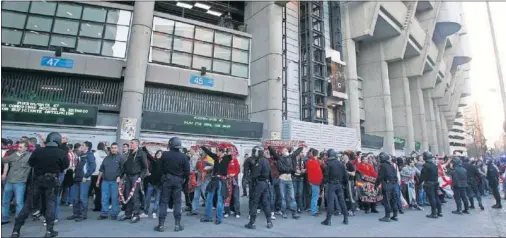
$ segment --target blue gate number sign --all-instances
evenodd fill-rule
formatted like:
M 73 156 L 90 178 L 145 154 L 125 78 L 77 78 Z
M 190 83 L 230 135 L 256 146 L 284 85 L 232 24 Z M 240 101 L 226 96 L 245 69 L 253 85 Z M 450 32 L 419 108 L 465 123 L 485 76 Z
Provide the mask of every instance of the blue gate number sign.
M 209 87 L 213 87 L 214 85 L 214 79 L 200 76 L 194 75 L 193 74 L 190 78 L 190 83 L 192 84 L 204 86 Z
M 70 59 L 58 58 L 46 56 L 43 56 L 41 60 L 41 66 L 50 67 L 63 68 L 72 69 L 74 65 L 74 60 Z

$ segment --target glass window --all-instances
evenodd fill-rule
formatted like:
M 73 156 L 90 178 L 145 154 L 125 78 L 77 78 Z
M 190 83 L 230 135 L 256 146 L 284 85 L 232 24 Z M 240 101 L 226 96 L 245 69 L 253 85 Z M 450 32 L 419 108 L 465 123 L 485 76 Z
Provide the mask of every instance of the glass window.
M 211 69 L 215 72 L 223 73 L 228 74 L 230 73 L 230 63 L 226 61 L 218 60 L 213 60 L 213 69 Z
M 121 26 L 111 25 L 107 24 L 109 25 L 106 25 L 105 34 L 104 38 L 106 39 L 122 41 L 127 41 L 128 39 L 129 27 L 125 26 Z
M 55 19 L 54 27 L 53 28 L 53 32 L 61 34 L 70 35 L 77 35 L 78 30 L 79 26 L 79 22 L 77 21 L 61 19 Z
M 53 46 L 59 46 L 69 48 L 75 48 L 76 40 L 76 38 L 74 37 L 68 36 L 52 35 L 51 38 L 50 45 Z
M 28 18 L 28 22 L 26 26 L 26 29 L 37 31 L 39 31 L 50 32 L 51 30 L 53 19 L 51 18 L 35 16 L 29 16 Z
M 107 10 L 105 8 L 85 7 L 83 13 L 82 19 L 85 20 L 93 21 L 98 22 L 105 22 Z
M 209 42 L 213 42 L 214 33 L 213 30 L 197 27 L 195 30 L 195 39 L 196 39 Z
M 42 33 L 29 31 L 30 32 L 25 32 L 25 34 L 23 40 L 23 44 L 30 45 L 44 46 L 48 46 L 49 40 L 49 34 Z
M 8 27 L 22 29 L 25 27 L 26 18 L 26 14 L 10 12 L 6 11 L 2 11 L 1 18 L 2 24 L 1 22 L 2 27 Z
M 131 14 L 133 14 L 129 11 L 116 9 L 111 9 L 108 11 L 107 18 L 107 23 L 109 23 L 121 25 L 126 25 L 126 26 L 130 25 Z
M 183 66 L 190 67 L 191 63 L 191 58 L 192 58 L 190 54 L 183 53 L 173 52 L 172 57 L 172 63 L 178 65 Z
M 172 36 L 170 35 L 163 34 L 161 33 L 153 32 L 152 41 L 152 46 L 154 46 L 166 49 L 171 49 L 172 45 Z
M 104 40 L 102 46 L 102 55 L 106 56 L 110 56 L 120 58 L 124 58 L 126 54 L 126 50 L 127 46 L 126 42 L 112 41 L 108 41 Z
M 95 38 L 102 38 L 102 37 L 104 26 L 103 24 L 89 23 L 85 23 L 83 22 L 81 23 L 80 36 L 85 36 Z
M 248 52 L 246 51 L 235 49 L 233 49 L 232 52 L 232 60 L 236 62 L 245 63 L 247 64 L 249 59 L 248 56 Z
M 217 58 L 226 60 L 230 60 L 231 54 L 231 48 L 215 45 L 214 50 L 214 57 Z
M 174 28 L 174 21 L 161 18 L 157 17 L 154 17 L 153 24 L 153 31 L 161 32 L 169 34 L 173 34 Z
M 211 57 L 212 55 L 212 44 L 196 41 L 194 43 L 194 54 L 202 55 Z
M 249 50 L 249 39 L 241 37 L 235 36 L 233 38 L 233 47 L 245 50 Z
M 218 44 L 227 46 L 231 46 L 232 36 L 232 35 L 220 32 L 216 32 L 215 35 L 215 43 Z
M 232 75 L 235 76 L 246 78 L 248 78 L 248 65 L 242 64 L 233 63 L 232 66 Z
M 173 49 L 179 51 L 191 53 L 192 52 L 193 42 L 192 40 L 184 39 L 185 38 L 174 37 L 174 42 Z
M 175 31 L 174 35 L 181 36 L 188 38 L 192 38 L 193 40 L 194 34 L 194 26 L 192 25 L 179 22 L 176 22 Z
M 22 35 L 22 31 L 13 29 L 3 29 L 1 30 L 2 34 L 2 38 L 1 36 L 2 43 L 8 44 L 19 45 L 21 42 Z
M 101 40 L 84 38 L 79 38 L 77 47 L 77 51 L 82 52 L 80 53 L 100 54 Z
M 166 50 L 162 49 L 152 48 L 151 51 L 151 61 L 154 62 L 158 62 L 170 64 L 171 55 L 170 50 Z
M 56 2 L 37 1 L 33 1 L 31 2 L 30 13 L 34 13 L 44 15 L 54 16 L 55 15 L 56 5 L 57 5 Z
M 58 10 L 57 8 L 56 16 L 61 17 L 75 19 L 80 19 L 81 17 L 82 10 L 82 6 L 76 5 L 77 4 L 72 4 L 64 3 L 60 2 L 58 5 Z
M 193 60 L 192 67 L 195 69 L 201 69 L 202 67 L 206 67 L 206 69 L 210 70 L 211 68 L 211 58 L 202 57 L 198 56 L 193 56 Z
M 29 7 L 30 2 L 28 1 L 20 2 L 22 1 L 3 1 L 1 6 L 2 10 L 12 10 L 16 11 L 27 12 Z

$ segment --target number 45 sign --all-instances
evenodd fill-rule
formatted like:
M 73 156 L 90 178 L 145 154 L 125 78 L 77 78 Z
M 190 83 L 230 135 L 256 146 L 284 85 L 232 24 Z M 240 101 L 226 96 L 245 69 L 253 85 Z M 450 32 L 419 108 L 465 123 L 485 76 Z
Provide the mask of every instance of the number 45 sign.
M 74 65 L 74 61 L 71 59 L 58 58 L 46 56 L 43 56 L 41 60 L 41 66 L 50 67 L 63 68 L 72 69 Z
M 214 79 L 209 78 L 195 75 L 192 75 L 190 78 L 190 84 L 192 84 L 209 87 L 213 87 L 214 85 Z

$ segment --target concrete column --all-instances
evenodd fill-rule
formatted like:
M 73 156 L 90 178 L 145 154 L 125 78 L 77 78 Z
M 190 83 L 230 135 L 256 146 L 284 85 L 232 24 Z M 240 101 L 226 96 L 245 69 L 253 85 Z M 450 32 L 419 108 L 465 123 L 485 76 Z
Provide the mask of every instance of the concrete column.
M 348 95 L 348 99 L 346 103 L 347 121 L 347 126 L 356 130 L 357 142 L 359 147 L 361 142 L 360 117 L 360 112 L 358 82 L 357 66 L 356 49 L 355 41 L 351 37 L 351 26 L 350 15 L 348 7 L 349 3 L 347 3 L 342 5 L 341 12 L 342 10 L 342 19 L 343 21 L 342 26 L 344 27 L 343 32 L 343 59 L 346 64 L 345 70 L 347 82 L 346 86 L 346 90 Z
M 438 146 L 439 150 L 438 152 L 439 154 L 443 153 L 444 149 L 443 140 L 444 142 L 443 136 L 444 138 L 443 132 L 442 119 L 441 121 L 442 117 L 444 120 L 444 113 L 442 116 L 441 114 L 439 106 L 438 107 L 437 103 L 434 103 L 434 108 L 436 128 L 436 134 L 438 141 Z
M 252 121 L 264 122 L 263 138 L 274 138 L 273 135 L 277 134 L 281 135 L 282 129 L 282 84 L 281 80 L 282 74 L 282 7 L 272 2 L 263 2 L 247 2 L 245 9 L 245 22 L 247 25 L 247 32 L 252 34 L 251 63 L 251 71 L 250 75 L 251 89 L 251 113 L 250 117 Z
M 407 134 L 406 136 L 407 148 L 404 149 L 406 154 L 407 155 L 408 155 L 413 151 L 415 151 L 415 144 L 414 131 L 413 118 L 410 93 L 409 80 L 407 77 L 404 77 L 403 80 L 404 101 L 405 105 L 406 123 L 406 128 Z
M 135 138 L 139 137 L 141 126 L 143 101 L 143 97 L 145 86 L 145 82 L 148 59 L 150 47 L 155 1 L 137 1 L 134 6 L 133 19 L 131 27 L 129 45 L 127 53 L 127 61 L 125 74 L 120 112 L 120 119 L 117 132 L 117 140 L 120 144 L 126 142 L 125 138 L 121 139 L 121 132 L 123 121 L 128 118 L 136 120 L 135 127 Z
M 415 79 L 411 79 L 409 84 L 410 88 L 411 101 L 412 105 L 413 124 L 415 135 L 415 139 L 421 143 L 420 151 L 428 151 L 429 149 L 428 131 L 427 130 L 426 115 L 423 96 L 423 92 L 421 86 L 420 77 Z
M 436 131 L 436 122 L 434 108 L 434 104 L 431 93 L 429 90 L 423 90 L 423 94 L 425 107 L 426 111 L 428 114 L 426 112 L 426 121 L 428 125 L 429 137 L 428 135 L 430 145 L 432 146 L 432 152 L 435 153 L 439 153 L 438 141 Z
M 452 152 L 451 150 L 450 152 L 449 135 L 449 131 L 447 123 L 445 117 L 443 117 L 441 118 L 442 132 L 442 137 L 443 145 L 442 150 L 446 155 L 450 155 Z

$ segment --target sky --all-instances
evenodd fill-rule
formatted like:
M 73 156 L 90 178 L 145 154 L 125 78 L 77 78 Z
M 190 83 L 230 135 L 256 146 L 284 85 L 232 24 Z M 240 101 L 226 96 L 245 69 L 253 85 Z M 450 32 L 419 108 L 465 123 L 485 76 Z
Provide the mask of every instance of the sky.
M 464 18 L 469 38 L 470 50 L 472 57 L 470 73 L 470 80 L 472 96 L 467 99 L 468 105 L 474 101 L 480 105 L 481 113 L 481 117 L 484 129 L 484 134 L 489 147 L 493 146 L 493 143 L 498 140 L 503 133 L 503 129 L 504 116 L 495 59 L 491 34 L 488 19 L 486 2 L 463 2 Z M 491 2 L 490 4 L 499 52 L 499 56 L 502 64 L 503 77 L 506 77 L 506 28 L 504 24 L 506 23 L 506 2 Z

